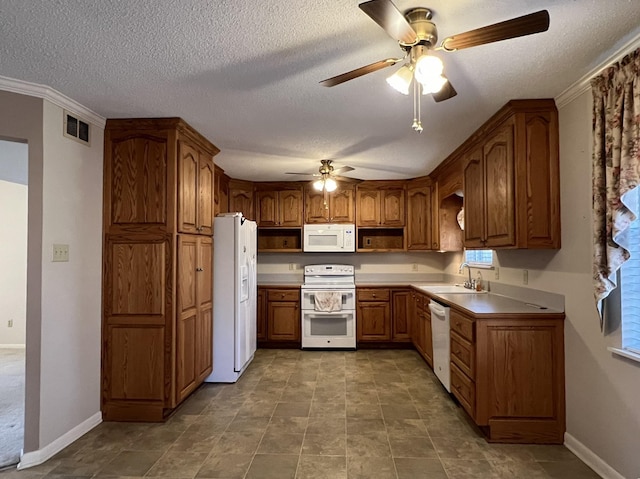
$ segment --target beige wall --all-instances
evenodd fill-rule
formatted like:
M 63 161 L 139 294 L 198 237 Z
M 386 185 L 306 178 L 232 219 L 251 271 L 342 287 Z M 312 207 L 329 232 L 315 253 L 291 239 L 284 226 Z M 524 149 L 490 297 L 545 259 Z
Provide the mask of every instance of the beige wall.
M 26 329 L 26 286 L 27 276 L 26 272 L 27 254 L 27 185 L 6 181 L 0 179 L 0 246 L 0 311 L 0 345 L 24 346 Z M 10 320 L 13 326 L 8 326 Z M 27 152 L 25 151 L 25 162 Z
M 41 450 L 100 412 L 100 336 L 102 173 L 103 129 L 92 125 L 93 136 L 91 148 L 62 136 L 63 109 L 49 101 L 0 90 L 0 138 L 28 141 L 28 213 L 25 426 L 24 453 Z M 70 246 L 70 261 L 65 263 L 51 263 L 52 246 L 55 242 Z
M 27 272 L 26 380 L 25 385 L 25 419 L 24 452 L 37 450 L 40 443 L 40 380 L 41 316 L 42 223 L 42 197 L 43 179 L 42 175 L 43 153 L 43 100 L 0 90 L 0 138 L 27 141 L 29 162 L 28 181 L 28 227 Z

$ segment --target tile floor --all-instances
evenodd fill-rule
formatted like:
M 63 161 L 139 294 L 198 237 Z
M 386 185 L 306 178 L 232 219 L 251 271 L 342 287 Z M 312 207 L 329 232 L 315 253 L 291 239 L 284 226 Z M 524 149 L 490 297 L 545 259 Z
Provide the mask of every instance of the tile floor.
M 251 366 L 236 385 L 208 384 L 198 389 L 165 424 L 103 423 L 42 465 L 22 471 L 8 470 L 0 473 L 0 479 L 113 478 L 117 477 L 279 479 L 295 478 L 364 479 L 560 478 L 565 479 L 599 477 L 563 446 L 490 445 L 469 424 L 421 358 L 413 351 L 381 351 L 375 350 L 316 352 L 292 350 L 259 350 Z

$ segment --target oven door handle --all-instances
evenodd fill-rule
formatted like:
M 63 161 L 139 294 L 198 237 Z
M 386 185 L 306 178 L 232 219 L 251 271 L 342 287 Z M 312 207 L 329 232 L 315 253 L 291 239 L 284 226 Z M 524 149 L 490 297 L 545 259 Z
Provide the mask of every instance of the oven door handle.
M 310 318 L 318 317 L 335 316 L 342 316 L 346 317 L 353 313 L 349 310 L 346 310 L 326 312 L 317 311 L 311 310 L 313 311 L 304 311 L 304 316 Z

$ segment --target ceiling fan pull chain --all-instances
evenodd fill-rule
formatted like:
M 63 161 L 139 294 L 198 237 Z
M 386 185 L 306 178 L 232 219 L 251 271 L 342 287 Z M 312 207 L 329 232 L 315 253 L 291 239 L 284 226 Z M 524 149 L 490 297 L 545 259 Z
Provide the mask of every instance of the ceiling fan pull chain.
M 420 87 L 417 81 L 414 78 L 413 85 L 413 95 L 414 117 L 412 127 L 414 130 L 420 133 L 424 130 L 421 124 L 421 114 L 420 93 L 419 89 Z

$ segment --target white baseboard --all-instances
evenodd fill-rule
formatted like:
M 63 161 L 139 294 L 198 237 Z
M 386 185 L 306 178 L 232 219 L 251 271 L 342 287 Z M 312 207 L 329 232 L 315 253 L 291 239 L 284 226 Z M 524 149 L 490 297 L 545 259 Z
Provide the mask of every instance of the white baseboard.
M 98 412 L 49 444 L 43 448 L 22 454 L 21 459 L 17 467 L 19 470 L 35 466 L 41 464 L 75 441 L 102 422 L 102 413 Z
M 566 447 L 604 479 L 626 479 L 592 451 L 574 437 L 568 433 L 565 433 L 564 440 L 564 444 Z
M 25 344 L 0 344 L 0 349 L 25 349 Z

